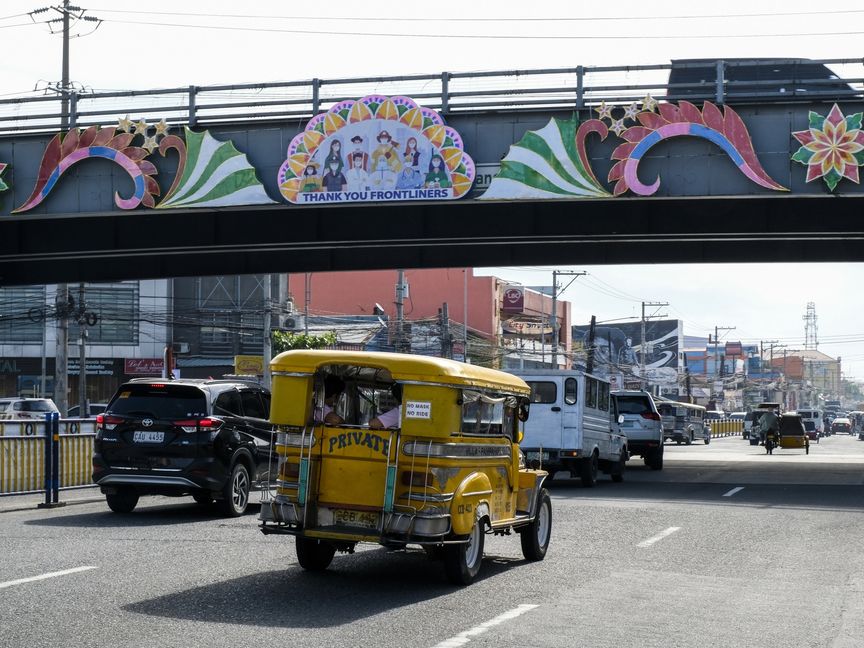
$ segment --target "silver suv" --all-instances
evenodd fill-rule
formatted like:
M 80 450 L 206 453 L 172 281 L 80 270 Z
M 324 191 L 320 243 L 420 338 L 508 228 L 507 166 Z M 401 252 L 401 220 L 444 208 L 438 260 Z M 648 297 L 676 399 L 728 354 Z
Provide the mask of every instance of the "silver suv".
M 15 398 L 0 398 L 0 420 L 34 420 L 32 419 L 44 420 L 46 413 L 55 412 L 59 411 L 52 399 L 39 398 L 35 398 L 13 397 Z
M 611 393 L 612 401 L 612 424 L 613 430 L 622 432 L 627 438 L 627 444 L 630 455 L 641 455 L 646 465 L 653 470 L 662 470 L 663 464 L 664 439 L 661 417 L 652 396 L 649 392 L 638 390 L 630 391 L 615 391 Z

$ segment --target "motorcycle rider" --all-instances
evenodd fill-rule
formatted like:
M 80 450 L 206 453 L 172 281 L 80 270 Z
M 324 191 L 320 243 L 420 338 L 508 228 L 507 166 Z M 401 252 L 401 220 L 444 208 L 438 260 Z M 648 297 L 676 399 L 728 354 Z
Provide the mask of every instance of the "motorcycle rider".
M 761 441 L 764 444 L 768 431 L 773 431 L 775 436 L 779 441 L 779 418 L 774 410 L 768 410 L 760 419 L 760 429 Z

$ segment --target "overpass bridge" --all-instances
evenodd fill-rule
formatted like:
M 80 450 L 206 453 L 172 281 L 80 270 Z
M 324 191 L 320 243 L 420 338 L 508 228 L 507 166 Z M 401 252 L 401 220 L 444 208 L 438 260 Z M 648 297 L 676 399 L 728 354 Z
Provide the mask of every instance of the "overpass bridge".
M 785 60 L 698 61 L 620 68 L 573 68 L 256 84 L 0 100 L 0 285 L 300 271 L 500 265 L 778 261 L 861 261 L 864 201 L 858 170 L 864 163 L 864 60 Z

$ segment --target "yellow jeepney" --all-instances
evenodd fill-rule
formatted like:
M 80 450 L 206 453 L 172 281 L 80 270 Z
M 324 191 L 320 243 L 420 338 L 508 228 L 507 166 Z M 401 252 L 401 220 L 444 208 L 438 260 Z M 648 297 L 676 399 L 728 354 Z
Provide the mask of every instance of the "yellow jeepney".
M 271 422 L 276 426 L 278 473 L 275 494 L 261 503 L 261 530 L 266 534 L 294 534 L 299 565 L 308 570 L 327 569 L 336 551 L 352 553 L 358 542 L 374 542 L 394 549 L 421 544 L 430 554 L 443 557 L 447 577 L 456 584 L 470 584 L 481 567 L 485 533 L 509 534 L 512 529 L 520 534 L 523 553 L 528 560 L 543 560 L 551 534 L 551 501 L 542 485 L 547 472 L 526 469 L 518 445 L 522 435 L 522 422 L 527 418 L 530 390 L 524 381 L 510 374 L 445 359 L 403 354 L 313 350 L 295 350 L 280 354 L 271 361 L 272 385 Z M 337 395 L 329 387 L 335 382 L 341 386 Z

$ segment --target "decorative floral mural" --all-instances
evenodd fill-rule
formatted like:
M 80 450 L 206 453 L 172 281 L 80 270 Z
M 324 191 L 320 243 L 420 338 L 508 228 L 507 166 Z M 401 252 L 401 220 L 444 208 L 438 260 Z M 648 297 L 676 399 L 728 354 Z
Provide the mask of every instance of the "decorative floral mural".
M 832 193 L 843 177 L 859 184 L 859 167 L 864 165 L 864 130 L 862 130 L 862 117 L 864 113 L 856 113 L 845 117 L 836 102 L 827 116 L 823 116 L 813 111 L 809 111 L 809 128 L 803 131 L 793 132 L 793 137 L 802 145 L 790 159 L 807 166 L 806 183 L 822 178 Z
M 291 141 L 287 151 L 287 158 L 279 170 L 277 181 L 282 195 L 292 203 L 352 202 L 414 200 L 437 200 L 459 198 L 469 191 L 475 176 L 474 161 L 466 154 L 460 133 L 447 126 L 436 111 L 417 105 L 412 99 L 402 96 L 369 95 L 360 99 L 340 102 L 308 122 L 304 130 Z
M 576 118 L 566 122 L 554 119 L 541 131 L 530 131 L 512 147 L 502 162 L 500 171 L 480 199 L 503 199 L 619 196 L 629 191 L 641 196 L 653 195 L 661 185 L 659 176 L 650 184 L 643 183 L 638 176 L 639 163 L 651 148 L 662 141 L 678 137 L 696 137 L 710 141 L 721 148 L 745 176 L 760 186 L 777 191 L 788 190 L 768 176 L 759 162 L 748 131 L 742 120 L 732 108 L 725 106 L 722 111 L 710 102 L 704 102 L 702 110 L 689 102 L 659 104 L 649 94 L 640 102 L 632 102 L 616 120 L 612 107 L 603 102 L 595 110 L 599 116 L 580 123 Z M 611 153 L 611 159 L 616 161 L 609 172 L 607 181 L 614 184 L 611 195 L 597 180 L 586 152 L 588 136 L 593 133 L 605 140 L 610 131 L 624 141 Z
M 129 211 L 141 205 L 152 208 L 203 207 L 231 205 L 272 203 L 244 155 L 238 152 L 230 142 L 218 142 L 206 132 L 197 134 L 185 128 L 186 142 L 178 136 L 168 134 L 169 127 L 164 120 L 152 125 L 143 120 L 132 122 L 128 116 L 119 120 L 117 127 L 92 126 L 84 130 L 76 129 L 55 135 L 46 148 L 40 166 L 35 186 L 29 198 L 12 213 L 27 212 L 43 202 L 67 170 L 77 163 L 93 158 L 108 159 L 128 173 L 134 184 L 132 195 L 125 199 L 115 192 L 114 201 L 118 208 Z M 165 199 L 157 206 L 155 197 L 162 194 L 155 177 L 158 172 L 155 165 L 147 159 L 157 148 L 163 157 L 170 148 L 176 150 L 179 156 L 178 173 Z M 134 145 L 135 138 L 144 140 Z

